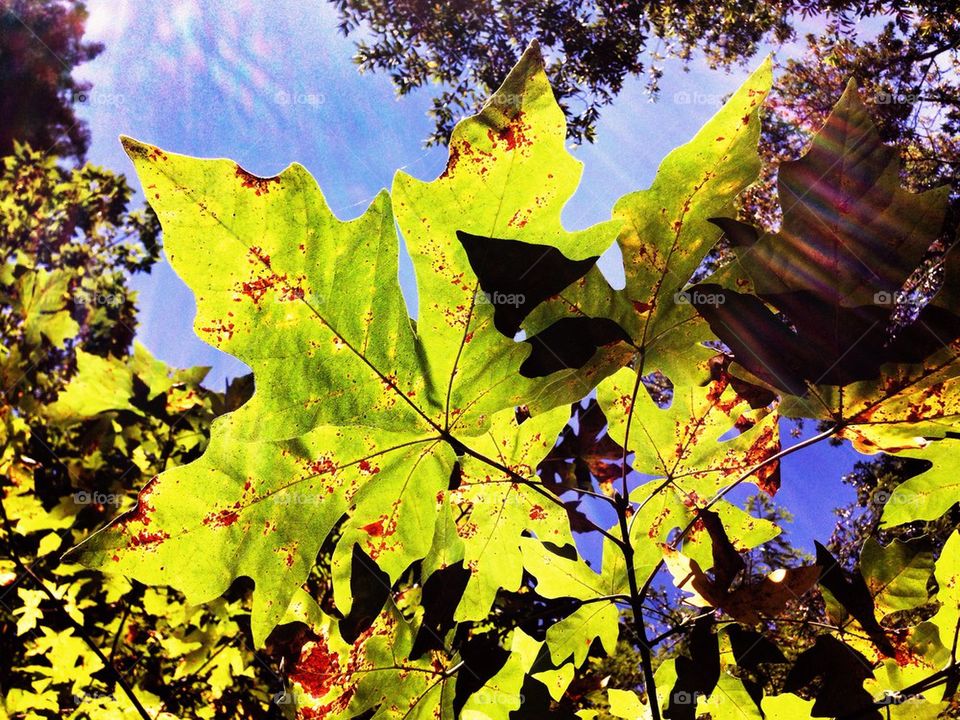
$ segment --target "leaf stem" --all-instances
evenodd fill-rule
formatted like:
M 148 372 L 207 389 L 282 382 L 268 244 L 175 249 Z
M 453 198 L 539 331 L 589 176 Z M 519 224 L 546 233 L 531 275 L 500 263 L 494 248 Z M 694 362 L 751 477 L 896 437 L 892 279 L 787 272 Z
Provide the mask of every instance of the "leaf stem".
M 651 657 L 651 644 L 647 636 L 643 612 L 643 598 L 640 594 L 634 561 L 634 551 L 632 546 L 627 519 L 627 510 L 630 506 L 628 497 L 621 497 L 617 507 L 619 528 L 622 538 L 621 548 L 625 559 L 627 576 L 630 592 L 630 601 L 633 614 L 634 626 L 638 641 L 641 659 L 641 667 L 651 715 L 651 720 L 661 720 L 661 718 Z
M 503 464 L 490 458 L 462 443 L 458 443 L 464 453 L 480 461 L 485 463 L 509 476 L 513 482 L 530 487 L 552 503 L 567 511 L 566 505 L 555 495 L 542 486 L 542 484 L 529 480 Z M 623 545 L 618 537 L 587 519 L 593 529 L 619 546 Z M 444 439 L 449 441 L 453 440 L 447 433 L 443 433 Z

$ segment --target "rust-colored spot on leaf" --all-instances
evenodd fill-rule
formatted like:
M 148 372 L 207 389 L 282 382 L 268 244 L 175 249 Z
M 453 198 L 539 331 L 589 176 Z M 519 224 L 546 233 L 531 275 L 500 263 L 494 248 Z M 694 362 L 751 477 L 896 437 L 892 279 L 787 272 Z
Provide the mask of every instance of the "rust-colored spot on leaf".
M 217 512 L 211 512 L 202 521 L 204 525 L 216 527 L 227 527 L 236 523 L 239 517 L 239 503 L 236 503 L 233 508 L 224 509 Z
M 373 537 L 382 537 L 387 533 L 385 526 L 386 517 L 382 517 L 378 520 L 363 526 L 362 529 L 369 535 Z
M 142 531 L 131 538 L 130 543 L 131 547 L 148 547 L 159 544 L 170 537 L 169 534 L 163 531 L 153 532 Z
M 271 183 L 280 184 L 280 176 L 266 177 L 260 177 L 246 171 L 238 164 L 235 169 L 235 175 L 240 179 L 242 187 L 254 190 L 257 196 L 269 193 Z
M 519 111 L 511 120 L 507 126 L 497 131 L 488 130 L 488 136 L 494 148 L 498 147 L 500 142 L 504 142 L 506 151 L 512 151 L 518 148 L 526 147 L 532 145 L 532 141 L 526 136 L 526 131 L 530 129 L 530 125 L 524 121 L 524 111 Z

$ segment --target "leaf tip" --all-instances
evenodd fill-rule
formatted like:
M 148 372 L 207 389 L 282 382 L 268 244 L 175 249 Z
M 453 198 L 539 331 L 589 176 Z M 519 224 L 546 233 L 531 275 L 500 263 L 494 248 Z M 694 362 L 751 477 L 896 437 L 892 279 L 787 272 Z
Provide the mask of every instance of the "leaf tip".
M 125 135 L 120 135 L 120 141 L 123 148 L 127 155 L 133 160 L 140 158 L 148 159 L 152 150 L 156 149 L 152 146 Z

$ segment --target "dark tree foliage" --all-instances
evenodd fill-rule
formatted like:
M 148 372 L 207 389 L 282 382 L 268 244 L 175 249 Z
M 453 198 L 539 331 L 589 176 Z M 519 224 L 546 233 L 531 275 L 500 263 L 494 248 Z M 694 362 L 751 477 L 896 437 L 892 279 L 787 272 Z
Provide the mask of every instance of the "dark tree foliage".
M 97 57 L 103 50 L 102 44 L 84 41 L 83 37 L 87 15 L 84 4 L 78 0 L 4 0 L 0 10 L 0 148 L 0 157 L 13 151 L 14 141 L 28 142 L 38 150 L 80 160 L 86 152 L 90 138 L 86 124 L 75 116 L 75 103 L 86 98 L 91 86 L 74 78 L 72 74 L 76 67 Z
M 744 3 L 733 0 L 645 2 L 583 2 L 572 0 L 501 2 L 497 0 L 439 3 L 417 1 L 333 0 L 340 14 L 340 31 L 358 36 L 355 60 L 362 70 L 387 72 L 401 95 L 436 82 L 441 88 L 429 111 L 437 126 L 427 142 L 445 145 L 457 118 L 474 112 L 499 84 L 531 40 L 538 39 L 544 51 L 554 91 L 568 116 L 568 136 L 577 142 L 594 140 L 601 109 L 613 101 L 630 77 L 643 77 L 647 92 L 656 98 L 666 61 L 672 58 L 687 62 L 699 52 L 714 69 L 749 63 L 764 41 L 778 46 L 796 36 L 797 23 L 815 15 L 831 20 L 838 40 L 850 44 L 857 20 L 881 16 L 895 19 L 875 45 L 866 45 L 852 69 L 888 75 L 892 81 L 911 74 L 927 88 L 930 81 L 919 76 L 926 54 L 939 45 L 954 48 L 956 20 L 953 2 L 918 3 L 883 0 L 862 3 L 845 0 L 779 0 L 767 3 Z M 809 65 L 798 65 L 790 70 L 798 72 Z M 832 88 L 823 97 L 836 98 Z
M 803 55 L 787 59 L 767 105 L 761 151 L 766 161 L 763 180 L 744 197 L 744 212 L 768 227 L 777 225 L 780 219 L 773 189 L 778 164 L 801 157 L 813 134 L 819 129 L 850 77 L 856 80 L 883 142 L 897 146 L 903 161 L 901 176 L 904 187 L 916 192 L 944 185 L 951 187 L 954 215 L 960 194 L 960 85 L 956 71 L 960 58 L 960 18 L 955 3 L 929 3 L 921 13 L 900 13 L 870 39 L 860 39 L 842 22 L 832 22 L 822 34 L 806 36 Z M 945 238 L 957 227 L 955 217 L 947 224 Z

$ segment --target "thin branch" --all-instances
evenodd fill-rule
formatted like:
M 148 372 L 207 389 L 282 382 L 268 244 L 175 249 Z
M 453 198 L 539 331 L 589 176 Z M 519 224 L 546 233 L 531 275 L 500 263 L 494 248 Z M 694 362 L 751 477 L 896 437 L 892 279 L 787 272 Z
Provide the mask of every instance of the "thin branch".
M 697 510 L 695 516 L 669 545 L 675 549 L 681 540 L 685 537 L 701 518 L 702 513 L 708 510 L 757 471 L 791 454 L 831 437 L 841 430 L 844 425 L 837 423 L 826 430 L 780 451 L 764 459 L 750 468 L 742 474 L 731 484 L 718 493 L 705 505 Z M 656 575 L 665 566 L 665 561 L 661 558 L 648 576 L 640 592 L 641 600 L 646 597 Z
M 111 645 L 111 649 L 109 657 L 109 661 L 112 666 L 114 658 L 117 649 L 119 640 L 126 622 L 130 614 L 130 605 L 124 601 L 124 610 L 114 638 Z
M 652 720 L 661 720 L 661 717 L 651 656 L 651 644 L 647 636 L 643 612 L 643 598 L 639 592 L 636 571 L 634 564 L 634 552 L 630 538 L 630 531 L 627 521 L 627 510 L 630 506 L 628 497 L 621 497 L 618 509 L 618 519 L 622 540 L 621 546 L 625 561 L 634 621 L 634 627 L 637 637 L 641 659 L 641 668 L 643 676 Z

